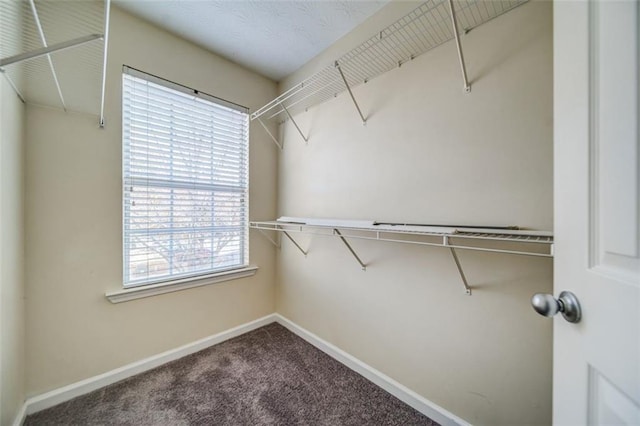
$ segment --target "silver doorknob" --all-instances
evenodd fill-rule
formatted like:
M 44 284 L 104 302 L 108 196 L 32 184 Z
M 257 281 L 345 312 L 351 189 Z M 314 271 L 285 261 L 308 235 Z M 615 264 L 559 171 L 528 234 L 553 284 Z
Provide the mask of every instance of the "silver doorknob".
M 531 300 L 531 303 L 535 311 L 544 316 L 551 317 L 560 312 L 561 312 L 566 321 L 573 323 L 578 323 L 581 319 L 581 306 L 576 296 L 572 292 L 564 291 L 560 293 L 558 300 L 549 294 L 538 293 L 533 296 Z

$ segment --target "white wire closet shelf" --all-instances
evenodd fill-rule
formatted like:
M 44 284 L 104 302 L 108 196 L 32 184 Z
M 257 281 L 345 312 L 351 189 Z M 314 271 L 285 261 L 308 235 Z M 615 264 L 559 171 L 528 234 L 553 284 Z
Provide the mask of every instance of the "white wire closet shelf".
M 86 113 L 98 116 L 101 126 L 104 122 L 104 112 L 105 72 L 110 4 L 110 0 L 86 0 L 82 1 L 66 0 L 0 0 L 0 71 L 23 102 L 62 109 L 68 111 Z
M 456 40 L 463 77 L 463 88 L 470 92 L 461 44 L 458 33 L 466 33 L 484 23 L 525 3 L 528 0 L 497 0 L 493 1 L 481 0 L 428 0 L 412 11 L 339 58 L 315 74 L 299 83 L 251 114 L 251 119 L 276 119 L 281 122 L 304 110 L 333 98 L 344 91 L 348 91 L 353 100 L 362 121 L 366 121 L 352 93 L 351 89 L 401 65 L 434 48 L 443 44 L 452 39 Z M 300 132 L 303 138 L 308 139 Z
M 307 252 L 291 235 L 291 233 L 302 233 L 338 237 L 344 244 L 364 271 L 367 266 L 346 239 L 361 239 L 441 247 L 449 249 L 462 280 L 466 293 L 470 295 L 471 291 L 456 251 L 458 249 L 551 258 L 553 254 L 553 234 L 548 231 L 522 230 L 515 226 L 497 226 L 483 227 L 473 226 L 390 223 L 367 220 L 352 220 L 282 217 L 274 221 L 250 221 L 250 228 L 258 230 L 277 247 L 281 246 L 280 239 L 271 238 L 266 231 L 274 231 L 280 233 L 293 243 L 297 249 L 306 256 Z

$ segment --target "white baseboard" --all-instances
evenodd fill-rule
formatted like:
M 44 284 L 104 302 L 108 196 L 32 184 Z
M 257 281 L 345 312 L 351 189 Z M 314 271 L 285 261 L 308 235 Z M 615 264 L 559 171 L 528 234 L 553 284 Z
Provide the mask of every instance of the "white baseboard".
M 301 327 L 279 314 L 275 314 L 277 322 L 325 353 L 357 373 L 363 376 L 378 386 L 421 413 L 444 426 L 472 426 L 468 422 L 458 417 L 387 376 L 365 363 L 323 339 Z
M 48 392 L 28 399 L 22 407 L 14 421 L 13 426 L 21 426 L 28 414 L 34 413 L 144 372 L 254 330 L 270 323 L 277 322 L 325 353 L 377 385 L 411 407 L 444 426 L 471 426 L 469 423 L 428 400 L 370 366 L 314 334 L 301 327 L 279 314 L 271 314 L 264 317 L 188 344 L 107 372 Z
M 12 424 L 12 426 L 22 426 L 26 418 L 26 416 L 27 402 L 23 403 L 20 409 L 16 415 Z
M 250 322 L 182 346 L 142 360 L 124 366 L 96 376 L 50 391 L 46 393 L 27 399 L 26 404 L 26 415 L 31 414 L 83 395 L 108 385 L 112 384 L 191 354 L 277 321 L 274 313 L 266 316 Z

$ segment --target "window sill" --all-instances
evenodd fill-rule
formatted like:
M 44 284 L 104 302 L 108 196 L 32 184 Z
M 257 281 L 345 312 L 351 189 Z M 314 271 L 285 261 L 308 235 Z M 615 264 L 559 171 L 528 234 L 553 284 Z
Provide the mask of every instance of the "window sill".
M 131 288 L 108 293 L 104 294 L 110 302 L 114 304 L 147 297 L 213 284 L 231 280 L 253 276 L 258 270 L 258 266 L 249 266 L 241 269 L 235 269 L 205 276 L 195 277 L 179 280 Z

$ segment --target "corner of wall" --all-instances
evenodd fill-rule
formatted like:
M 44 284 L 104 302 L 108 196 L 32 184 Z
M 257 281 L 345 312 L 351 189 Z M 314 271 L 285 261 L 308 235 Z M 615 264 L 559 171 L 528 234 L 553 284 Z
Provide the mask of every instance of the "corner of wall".
M 365 115 L 371 118 L 363 127 L 348 95 L 342 94 L 295 116 L 298 125 L 311 135 L 305 146 L 290 121 L 281 125 L 285 148 L 280 156 L 279 215 L 377 220 L 404 223 L 462 223 L 472 225 L 514 224 L 531 229 L 550 230 L 553 224 L 553 97 L 552 16 L 550 3 L 532 0 L 464 35 L 465 58 L 473 88 L 471 94 L 463 94 L 456 45 L 450 41 L 352 90 Z M 549 259 L 466 250 L 459 253 L 474 294 L 466 297 L 450 252 L 440 248 L 357 240 L 351 243 L 368 267 L 363 273 L 339 241 L 322 236 L 300 235 L 296 240 L 310 255 L 305 258 L 285 239 L 278 255 L 276 312 L 473 424 L 546 424 L 551 421 L 552 325 L 531 313 L 530 295 L 552 290 L 553 262 Z M 283 88 L 311 75 L 316 59 L 280 83 Z M 361 41 L 375 32 L 370 28 L 360 33 Z
M 94 115 L 65 113 L 60 110 L 29 105 L 26 114 L 28 125 L 26 136 L 26 292 L 27 296 L 26 347 L 26 395 L 30 397 L 94 376 L 144 358 L 197 340 L 272 313 L 275 305 L 275 248 L 254 231 L 250 234 L 251 262 L 261 267 L 254 276 L 113 305 L 105 298 L 105 293 L 122 290 L 122 156 L 121 99 L 122 65 L 125 64 L 253 109 L 263 105 L 276 95 L 276 83 L 115 7 L 112 11 L 108 61 L 106 75 L 105 128 L 99 129 Z M 277 154 L 265 133 L 252 125 L 250 131 L 250 214 L 252 219 L 269 217 L 276 212 Z M 69 86 L 65 91 L 75 94 L 81 88 Z
M 24 356 L 25 346 L 24 256 L 24 160 L 25 107 L 6 80 L 0 77 L 0 228 L 2 232 L 0 243 L 0 425 L 11 425 L 20 414 L 25 398 L 25 379 Z

